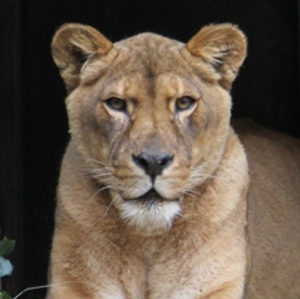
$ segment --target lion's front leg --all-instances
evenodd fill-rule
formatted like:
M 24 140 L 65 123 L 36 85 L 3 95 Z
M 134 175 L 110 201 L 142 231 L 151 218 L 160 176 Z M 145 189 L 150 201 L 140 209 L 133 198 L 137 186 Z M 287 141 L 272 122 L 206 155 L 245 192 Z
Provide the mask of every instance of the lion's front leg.
M 78 293 L 76 293 L 71 289 L 62 288 L 58 287 L 53 287 L 55 288 L 51 288 L 46 297 L 46 299 L 82 299 L 82 296 Z M 85 299 L 92 299 L 92 297 L 85 297 Z
M 119 299 L 126 299 L 128 298 L 123 289 L 116 285 L 108 283 L 108 286 L 98 287 L 93 287 L 87 288 L 81 284 L 74 284 L 70 287 L 66 287 L 58 285 L 53 285 L 47 294 L 46 299 L 104 299 L 112 299 L 110 298 Z
M 199 298 L 200 299 L 242 299 L 243 297 L 244 291 L 244 287 L 242 282 L 238 282 L 233 284 L 227 285 L 203 297 Z

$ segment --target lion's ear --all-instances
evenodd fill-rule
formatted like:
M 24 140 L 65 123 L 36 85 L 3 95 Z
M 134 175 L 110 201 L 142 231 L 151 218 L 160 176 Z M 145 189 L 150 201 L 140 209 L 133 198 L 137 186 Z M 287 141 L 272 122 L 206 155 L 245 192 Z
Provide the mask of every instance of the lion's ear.
M 193 57 L 199 58 L 206 63 L 209 64 L 213 71 L 219 75 L 219 82 L 225 89 L 230 89 L 232 83 L 237 75 L 238 71 L 246 56 L 247 48 L 247 41 L 244 33 L 233 24 L 225 23 L 226 24 L 210 25 L 203 28 L 194 36 L 190 39 L 185 48 Z
M 79 80 L 81 70 L 83 66 L 88 60 L 92 56 L 96 54 L 102 56 L 106 55 L 112 48 L 113 44 L 95 29 L 89 26 L 73 23 L 63 25 L 63 26 L 58 29 L 53 38 L 51 46 L 53 58 L 55 63 L 59 69 L 62 77 L 65 82 L 68 91 L 70 91 L 77 87 Z

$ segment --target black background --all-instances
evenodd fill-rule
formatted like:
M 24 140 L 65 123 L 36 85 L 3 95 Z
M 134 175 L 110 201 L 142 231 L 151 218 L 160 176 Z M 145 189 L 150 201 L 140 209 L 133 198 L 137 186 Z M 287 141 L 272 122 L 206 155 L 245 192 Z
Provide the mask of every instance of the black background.
M 204 1 L 196 0 L 172 1 L 86 0 L 82 1 L 70 0 L 51 1 L 31 0 L 22 1 L 14 0 L 2 0 L 2 15 L 8 17 L 0 19 L 5 38 L 12 32 L 15 39 L 1 39 L 1 61 L 2 83 L 1 88 L 2 126 L 1 145 L 2 149 L 1 160 L 4 164 L 10 161 L 7 169 L 15 175 L 12 188 L 7 188 L 11 181 L 7 179 L 8 173 L 2 166 L 1 175 L 2 183 L 0 212 L 2 227 L 5 234 L 11 233 L 10 237 L 17 239 L 19 246 L 12 260 L 17 261 L 14 276 L 5 282 L 13 294 L 25 287 L 46 284 L 47 266 L 53 227 L 53 211 L 55 203 L 55 192 L 60 163 L 68 138 L 67 119 L 64 106 L 65 88 L 51 57 L 50 44 L 54 31 L 62 24 L 68 22 L 77 22 L 94 26 L 110 39 L 114 41 L 145 31 L 154 32 L 186 42 L 204 25 L 212 23 L 230 22 L 237 24 L 246 33 L 249 43 L 248 56 L 233 87 L 232 93 L 234 102 L 233 115 L 251 118 L 262 124 L 300 138 L 300 123 L 298 31 L 298 4 L 296 0 L 226 0 Z M 42 292 L 27 293 L 23 298 L 41 298 Z M 8 148 L 8 144 L 18 146 L 19 150 L 15 152 Z M 13 224 L 9 219 L 9 213 L 17 215 Z M 14 119 L 12 130 L 6 129 Z M 6 16 L 12 11 L 12 18 Z

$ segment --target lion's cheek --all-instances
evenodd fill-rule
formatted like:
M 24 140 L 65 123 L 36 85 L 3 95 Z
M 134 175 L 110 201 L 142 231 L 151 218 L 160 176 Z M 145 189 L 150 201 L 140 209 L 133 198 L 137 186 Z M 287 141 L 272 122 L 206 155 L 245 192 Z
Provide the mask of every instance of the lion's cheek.
M 189 178 L 189 172 L 187 171 L 181 171 L 179 172 L 175 172 L 171 175 L 166 175 L 158 176 L 155 181 L 154 186 L 154 187 L 164 198 L 172 200 L 173 199 L 180 198 L 185 191 L 184 186 L 186 186 L 188 182 Z
M 152 186 L 150 178 L 147 176 L 135 176 L 129 175 L 131 176 L 124 176 L 120 179 L 119 177 L 117 180 L 115 176 L 116 183 L 117 182 L 117 190 L 119 194 L 122 198 L 136 198 L 141 196 L 150 190 Z

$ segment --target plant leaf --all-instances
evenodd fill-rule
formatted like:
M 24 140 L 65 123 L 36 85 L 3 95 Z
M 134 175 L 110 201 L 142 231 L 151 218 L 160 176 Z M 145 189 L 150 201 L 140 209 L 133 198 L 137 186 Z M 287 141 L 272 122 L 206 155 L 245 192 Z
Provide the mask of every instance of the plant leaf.
M 7 275 L 11 275 L 13 270 L 13 266 L 12 266 L 11 262 L 3 257 L 0 256 L 0 278 Z
M 0 256 L 5 256 L 9 254 L 13 251 L 15 247 L 15 243 L 17 243 L 13 240 L 11 240 L 6 237 L 5 236 L 1 242 L 0 240 Z
M 0 299 L 12 299 L 12 297 L 6 292 L 0 292 Z

